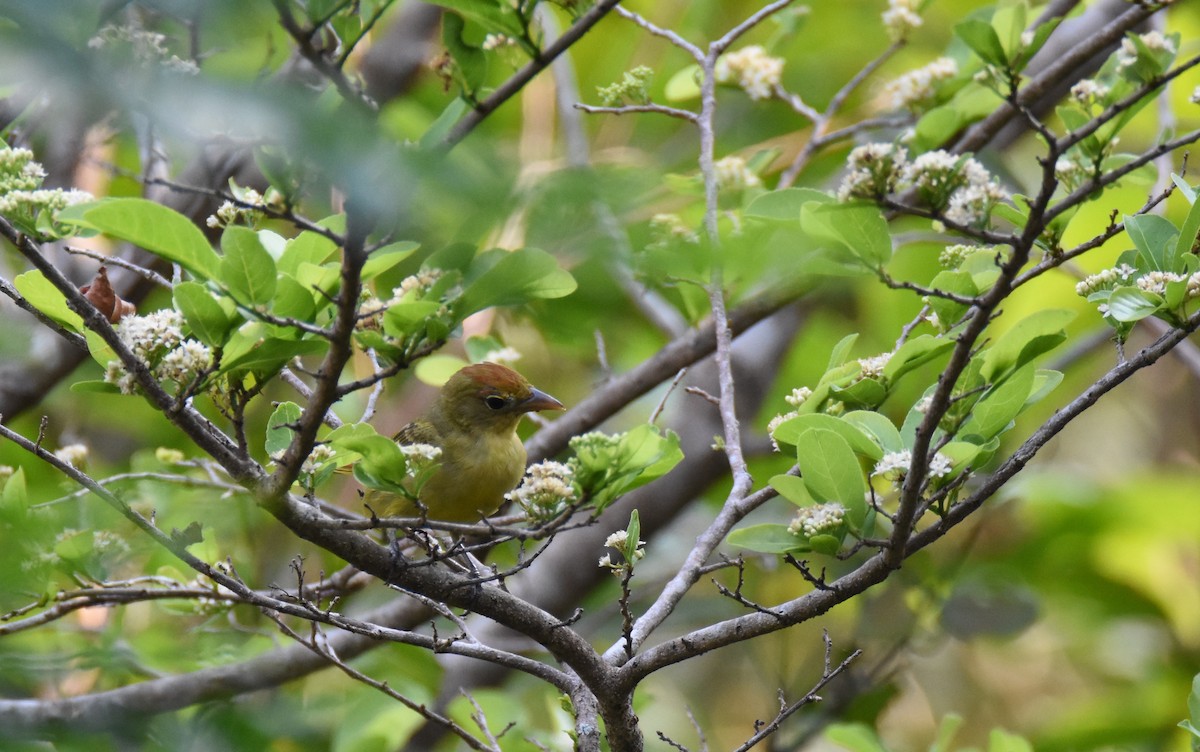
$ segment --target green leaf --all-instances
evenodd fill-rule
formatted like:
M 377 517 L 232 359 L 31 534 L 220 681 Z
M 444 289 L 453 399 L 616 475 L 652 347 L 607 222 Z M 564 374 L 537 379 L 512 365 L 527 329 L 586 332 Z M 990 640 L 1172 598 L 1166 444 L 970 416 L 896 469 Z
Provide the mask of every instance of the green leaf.
M 976 443 L 982 443 L 1003 432 L 1024 408 L 1034 387 L 1035 369 L 1031 366 L 1025 366 L 997 386 L 988 391 L 976 404 L 970 417 L 960 430 L 959 435 Z
M 870 378 L 863 378 L 843 387 L 833 385 L 830 390 L 832 395 L 837 399 L 852 407 L 872 409 L 881 404 L 887 398 L 887 389 L 880 381 Z
M 1108 298 L 1108 315 L 1119 322 L 1134 322 L 1151 316 L 1161 308 L 1163 303 L 1163 298 L 1158 294 L 1130 286 L 1123 286 L 1113 289 Z
M 816 239 L 838 244 L 870 268 L 877 268 L 890 259 L 892 254 L 892 243 L 887 223 L 878 207 L 864 203 L 824 203 L 810 202 L 803 205 L 801 215 L 803 229 Z
M 385 333 L 394 338 L 402 339 L 417 332 L 429 318 L 435 315 L 442 306 L 439 302 L 427 300 L 417 300 L 394 304 L 385 311 L 383 320 Z
M 523 31 L 512 7 L 504 3 L 498 3 L 493 0 L 433 0 L 434 4 L 457 12 L 468 18 L 476 21 L 488 30 L 502 32 L 510 36 L 520 36 Z M 444 14 L 444 18 L 448 18 L 450 14 Z
M 935 741 L 930 748 L 930 752 L 951 752 L 950 744 L 960 728 L 962 727 L 964 719 L 960 716 L 954 713 L 950 713 L 943 717 L 942 721 L 939 726 Z
M 1187 699 L 1187 705 L 1190 719 L 1196 726 L 1200 726 L 1200 673 L 1197 673 L 1193 678 L 1190 692 Z
M 389 270 L 410 256 L 420 247 L 419 243 L 412 241 L 400 241 L 382 247 L 372 251 L 362 270 L 362 279 L 370 280 L 382 273 Z
M 1197 238 L 1200 234 L 1200 202 L 1193 202 L 1185 219 L 1178 237 L 1174 253 L 1174 261 L 1184 258 L 1191 253 L 1197 242 Z
M 294 357 L 322 352 L 326 348 L 327 343 L 315 340 L 296 340 L 277 338 L 265 338 L 255 344 L 247 351 L 235 357 L 222 362 L 219 374 L 252 373 L 261 378 L 272 376 Z
M 69 390 L 74 393 L 91 393 L 114 394 L 120 394 L 120 388 L 115 384 L 101 380 L 86 380 L 72 383 Z
M 407 466 L 403 453 L 397 444 L 389 438 L 379 435 L 370 425 L 360 423 L 343 425 L 329 434 L 327 441 L 335 450 L 353 452 L 363 457 L 354 467 L 354 475 L 363 485 L 381 490 L 402 493 L 407 489 Z
M 842 437 L 856 454 L 877 461 L 883 457 L 882 449 L 866 434 L 855 426 L 838 417 L 820 413 L 809 413 L 787 420 L 777 426 L 773 434 L 776 441 L 795 446 L 801 435 L 810 430 L 822 429 L 831 431 Z
M 1144 270 L 1175 271 L 1176 246 L 1179 230 L 1167 219 L 1158 215 L 1146 214 L 1134 216 L 1125 216 L 1124 221 L 1126 231 L 1138 251 Z
M 1076 317 L 1074 312 L 1062 309 L 1048 309 L 1037 312 L 1022 320 L 998 338 L 995 344 L 984 353 L 982 373 L 986 381 L 995 383 L 1001 378 L 1062 343 L 1066 339 L 1065 326 Z
M 925 334 L 908 340 L 893 354 L 884 368 L 883 373 L 884 377 L 889 383 L 893 383 L 905 374 L 930 361 L 953 348 L 955 342 L 946 338 L 940 338 Z
M 972 277 L 968 272 L 959 270 L 947 270 L 941 272 L 934 277 L 930 284 L 930 288 L 935 289 L 962 296 L 971 297 L 978 295 L 979 290 Z M 937 316 L 942 329 L 947 330 L 960 320 L 967 311 L 967 305 L 941 297 L 930 295 L 927 302 Z
M 571 274 L 561 268 L 553 256 L 539 249 L 526 248 L 510 252 L 499 250 L 488 252 L 475 261 L 487 269 L 469 284 L 462 297 L 463 314 L 471 313 L 494 306 L 517 305 L 539 298 L 558 298 L 571 294 L 578 286 Z M 498 254 L 494 259 L 486 257 Z
M 991 730 L 989 735 L 988 752 L 1034 752 L 1034 747 L 1025 737 L 997 728 Z
M 753 551 L 770 554 L 800 553 L 810 550 L 808 543 L 804 539 L 789 532 L 787 524 L 767 523 L 736 529 L 728 535 L 727 540 L 730 544 Z
M 795 475 L 782 474 L 771 477 L 768 484 L 773 488 L 785 499 L 797 506 L 803 507 L 812 505 L 816 503 L 809 492 L 802 478 Z
M 223 232 L 221 244 L 224 255 L 220 262 L 221 280 L 237 301 L 253 307 L 264 306 L 272 300 L 276 285 L 276 268 L 274 260 L 261 243 L 256 233 L 248 228 L 237 226 L 229 226 Z
M 763 193 L 754 198 L 744 210 L 744 216 L 761 219 L 783 221 L 800 221 L 801 212 L 805 204 L 815 202 L 820 204 L 831 203 L 836 200 L 827 193 L 808 188 L 789 188 Z
M 0 493 L 0 518 L 9 521 L 20 519 L 26 516 L 28 512 L 28 502 L 27 487 L 23 468 L 19 464 L 13 473 L 3 485 L 3 489 Z
M 845 724 L 833 723 L 825 730 L 825 738 L 843 747 L 850 752 L 888 752 L 872 729 L 864 723 Z
M 828 365 L 826 370 L 830 371 L 841 366 L 846 363 L 850 351 L 858 337 L 858 333 L 853 333 L 844 337 L 833 347 Z
M 310 290 L 301 284 L 289 274 L 281 273 L 277 278 L 274 298 L 271 305 L 271 312 L 278 316 L 308 321 L 312 319 L 317 309 L 317 304 Z
M 1008 58 L 997 32 L 990 23 L 979 19 L 970 19 L 957 24 L 954 28 L 955 34 L 961 39 L 986 63 L 1002 68 L 1007 68 Z
M 701 93 L 699 82 L 700 68 L 697 64 L 692 64 L 677 71 L 667 82 L 664 87 L 664 97 L 668 102 L 677 103 L 698 99 Z
M 437 148 L 443 141 L 453 127 L 471 107 L 470 103 L 462 97 L 457 97 L 451 100 L 435 120 L 421 136 L 418 142 L 419 147 L 426 150 Z
M 1191 205 L 1196 203 L 1197 190 L 1186 183 L 1182 176 L 1172 173 L 1172 181 Z
M 885 416 L 873 411 L 853 411 L 842 416 L 842 420 L 858 428 L 871 437 L 884 453 L 899 452 L 904 449 L 904 443 L 896 426 Z
M 265 436 L 264 448 L 268 457 L 273 457 L 285 451 L 291 444 L 294 432 L 290 425 L 299 422 L 303 409 L 295 402 L 283 402 L 278 405 L 269 418 Z
M 221 347 L 227 342 L 229 334 L 235 323 L 235 319 L 228 314 L 202 283 L 187 281 L 176 284 L 173 289 L 174 304 L 184 317 L 193 335 L 202 342 L 211 347 Z
M 220 260 L 199 228 L 187 217 L 163 205 L 142 198 L 109 198 L 96 203 L 71 207 L 79 211 L 64 210 L 58 214 L 59 222 L 92 229 L 137 245 L 183 267 L 194 274 L 212 280 L 219 275 Z
M 70 308 L 64 295 L 38 270 L 32 270 L 14 277 L 13 284 L 19 293 L 31 304 L 51 319 L 71 330 L 79 332 L 84 329 L 83 319 Z
M 864 472 L 849 443 L 838 434 L 830 430 L 819 428 L 804 432 L 797 440 L 797 460 L 807 489 L 816 501 L 838 501 L 848 510 L 848 518 L 854 526 L 861 524 L 865 508 L 866 485 Z
M 279 272 L 296 276 L 302 263 L 320 265 L 330 258 L 337 249 L 336 243 L 324 235 L 311 231 L 305 231 L 288 241 L 277 263 L 277 268 Z

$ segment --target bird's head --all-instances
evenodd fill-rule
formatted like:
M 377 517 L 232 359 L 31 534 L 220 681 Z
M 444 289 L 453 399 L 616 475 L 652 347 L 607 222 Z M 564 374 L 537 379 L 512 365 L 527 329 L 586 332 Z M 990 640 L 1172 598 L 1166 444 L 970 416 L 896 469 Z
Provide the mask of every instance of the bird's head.
M 453 375 L 442 388 L 439 398 L 443 413 L 456 423 L 481 430 L 512 431 L 524 413 L 545 410 L 561 410 L 565 407 L 555 398 L 531 386 L 527 380 L 514 370 L 501 365 L 486 362 L 465 367 Z

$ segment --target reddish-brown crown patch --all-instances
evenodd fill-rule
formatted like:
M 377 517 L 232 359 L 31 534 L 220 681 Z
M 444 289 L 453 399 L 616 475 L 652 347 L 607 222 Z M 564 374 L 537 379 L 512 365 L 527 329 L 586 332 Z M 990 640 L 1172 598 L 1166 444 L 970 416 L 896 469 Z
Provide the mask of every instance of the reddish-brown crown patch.
M 488 362 L 466 366 L 459 373 L 468 378 L 481 388 L 519 397 L 526 395 L 531 391 L 527 380 L 514 370 L 504 366 Z

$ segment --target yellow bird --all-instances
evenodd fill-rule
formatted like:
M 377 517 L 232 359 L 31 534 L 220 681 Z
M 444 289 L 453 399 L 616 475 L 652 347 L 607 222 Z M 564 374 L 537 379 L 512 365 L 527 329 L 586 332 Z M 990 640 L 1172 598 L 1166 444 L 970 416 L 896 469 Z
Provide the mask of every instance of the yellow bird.
M 426 444 L 441 448 L 440 465 L 422 486 L 419 496 L 429 519 L 454 522 L 473 522 L 498 510 L 504 501 L 504 495 L 518 484 L 525 470 L 526 452 L 516 430 L 523 414 L 536 411 L 565 409 L 557 399 L 533 387 L 517 372 L 504 366 L 486 362 L 465 367 L 453 375 L 442 388 L 438 397 L 424 416 L 404 426 L 393 438 L 400 444 Z M 419 516 L 421 511 L 412 502 L 397 495 L 369 490 L 364 500 L 380 513 L 388 515 Z

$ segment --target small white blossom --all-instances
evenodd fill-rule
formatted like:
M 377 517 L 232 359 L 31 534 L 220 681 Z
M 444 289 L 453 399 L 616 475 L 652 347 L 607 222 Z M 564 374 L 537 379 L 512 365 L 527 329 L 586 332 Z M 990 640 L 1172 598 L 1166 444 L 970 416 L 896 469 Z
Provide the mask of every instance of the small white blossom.
M 1106 98 L 1110 92 L 1110 88 L 1093 79 L 1083 79 L 1071 87 L 1070 93 L 1073 99 L 1085 106 L 1089 106 Z
M 1166 285 L 1169 283 L 1183 281 L 1187 279 L 1181 275 L 1169 272 L 1159 271 L 1151 271 L 1137 279 L 1136 283 L 1137 287 L 1145 291 L 1162 295 L 1166 293 Z
M 490 51 L 503 47 L 514 46 L 517 42 L 507 35 L 496 33 L 488 33 L 485 37 L 481 45 L 482 49 Z
M 74 443 L 60 447 L 54 454 L 55 457 L 74 468 L 83 470 L 86 466 L 89 455 L 89 449 L 86 445 L 79 443 Z
M 674 242 L 681 242 L 694 245 L 699 243 L 699 235 L 682 220 L 677 214 L 665 213 L 660 213 L 652 216 L 649 223 L 649 228 L 653 238 L 650 248 L 663 248 L 668 247 Z
M 855 147 L 846 158 L 848 171 L 839 188 L 838 195 L 839 200 L 845 201 L 851 198 L 879 198 L 894 191 L 907 163 L 907 151 L 902 147 L 888 143 L 872 143 Z
M 875 356 L 858 360 L 861 370 L 861 378 L 882 378 L 884 373 L 884 369 L 892 357 L 892 353 L 888 352 Z
M 936 94 L 938 84 L 952 78 L 958 74 L 958 64 L 951 58 L 941 57 L 925 66 L 906 73 L 886 84 L 881 94 L 888 103 L 888 109 L 896 110 L 916 108 L 932 100 Z
M 906 476 L 911 469 L 912 457 L 911 450 L 887 453 L 877 462 L 872 472 L 872 477 L 880 477 L 888 480 L 897 481 Z M 952 461 L 940 452 L 933 455 L 929 462 L 929 477 L 934 478 L 943 478 L 952 471 Z
M 801 406 L 813 394 L 812 389 L 805 387 L 799 387 L 792 390 L 790 394 L 784 398 L 787 403 L 797 408 Z
M 833 502 L 800 508 L 788 526 L 788 532 L 794 535 L 810 538 L 814 536 L 833 532 L 843 525 L 846 513 L 846 509 L 841 503 Z
M 438 464 L 442 455 L 442 448 L 433 445 L 418 443 L 416 444 L 406 444 L 399 447 L 406 460 L 406 474 L 415 478 L 432 469 Z
M 953 192 L 945 211 L 946 220 L 965 226 L 976 225 L 987 219 L 993 207 L 1009 198 L 1009 194 L 995 181 L 980 183 L 971 183 Z
M 511 364 L 521 359 L 522 355 L 518 350 L 510 346 L 507 346 L 490 350 L 483 355 L 481 361 L 502 364 Z
M 626 561 L 622 564 L 614 563 L 610 554 L 606 554 L 599 559 L 599 567 L 608 568 L 618 572 L 622 571 L 631 566 L 645 556 L 645 541 L 638 540 L 632 555 L 632 561 Z M 624 555 L 629 544 L 628 532 L 624 530 L 618 530 L 608 536 L 603 546 L 615 549 Z
M 194 75 L 200 71 L 193 61 L 182 59 L 170 53 L 165 44 L 167 37 L 162 34 L 131 26 L 123 26 L 107 25 L 88 41 L 88 48 L 99 50 L 118 48 L 125 48 L 129 49 L 135 62 L 144 67 L 158 65 L 169 71 Z
M 719 189 L 723 191 L 740 191 L 750 187 L 755 187 L 761 185 L 761 181 L 758 175 L 753 172 L 743 158 L 736 156 L 729 156 L 719 160 L 714 164 L 715 174 Z
M 1200 297 L 1200 272 L 1195 272 L 1188 278 L 1186 295 L 1190 298 Z
M 965 261 L 966 258 L 976 251 L 981 249 L 980 246 L 961 244 L 955 244 L 946 247 L 940 252 L 938 260 L 940 265 L 945 269 L 951 270 L 960 268 Z
M 1193 91 L 1190 100 L 1193 104 L 1200 104 L 1200 86 L 1197 86 Z
M 1176 51 L 1173 41 L 1166 37 L 1159 31 L 1154 30 L 1138 36 L 1140 40 L 1151 52 L 1163 52 L 1173 55 Z M 1137 61 L 1138 49 L 1130 39 L 1127 37 L 1122 40 L 1121 48 L 1117 53 L 1117 59 L 1119 67 L 1124 68 L 1131 66 Z
M 894 41 L 900 41 L 907 38 L 911 31 L 921 26 L 923 21 L 916 11 L 916 0 L 889 0 L 889 7 L 882 15 L 882 20 L 890 38 Z
M 1121 284 L 1128 283 L 1136 273 L 1135 269 L 1127 264 L 1123 264 L 1118 267 L 1103 270 L 1086 278 L 1077 284 L 1075 288 L 1077 294 L 1082 297 L 1087 297 L 1093 293 L 1102 290 L 1110 290 Z
M 574 471 L 568 464 L 550 461 L 544 461 L 529 467 L 523 480 L 518 488 L 505 496 L 520 505 L 528 518 L 539 521 L 551 519 L 565 510 L 578 496 L 573 485 Z
M 915 404 L 913 409 L 920 414 L 927 414 L 932 402 L 932 396 L 925 396 Z
M 444 274 L 441 269 L 428 269 L 402 279 L 399 286 L 393 289 L 392 298 L 388 301 L 388 305 L 394 305 L 406 296 L 411 294 L 414 298 L 419 299 L 429 292 Z
M 156 378 L 171 380 L 181 385 L 189 383 L 197 374 L 206 370 L 212 366 L 213 358 L 211 350 L 203 344 L 197 341 L 189 339 L 180 343 L 180 345 L 166 354 L 162 359 L 155 370 Z
M 324 463 L 333 458 L 336 454 L 336 450 L 326 444 L 318 444 L 313 447 L 311 452 L 302 464 L 301 469 L 302 473 L 310 475 L 318 471 Z
M 752 100 L 770 99 L 774 94 L 774 89 L 780 83 L 784 62 L 782 58 L 769 56 L 763 47 L 758 45 L 752 45 L 719 57 L 714 70 L 714 80 L 723 83 L 736 82 Z
M 776 415 L 768 422 L 767 431 L 775 451 L 780 451 L 780 448 L 774 437 L 775 430 L 783 423 L 793 418 L 798 417 L 799 413 L 795 411 L 791 411 L 786 413 Z

